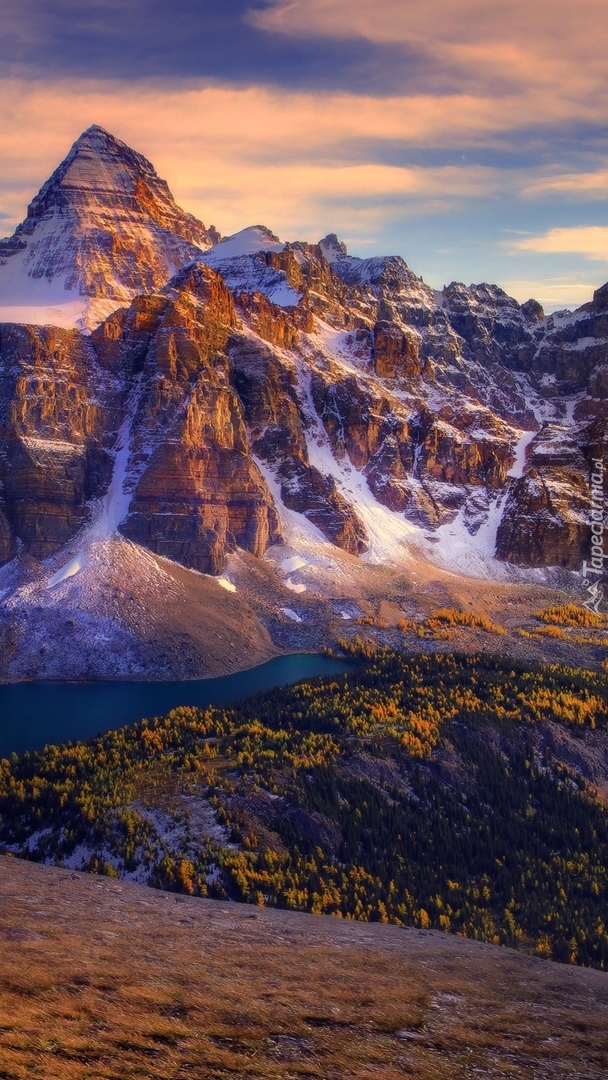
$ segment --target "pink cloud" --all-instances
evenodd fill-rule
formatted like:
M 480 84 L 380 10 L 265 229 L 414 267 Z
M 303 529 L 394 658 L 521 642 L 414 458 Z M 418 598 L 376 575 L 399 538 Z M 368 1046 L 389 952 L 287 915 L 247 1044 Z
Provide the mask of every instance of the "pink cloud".
M 259 27 L 288 35 L 318 35 L 339 38 L 365 38 L 371 42 L 388 44 L 401 43 L 439 62 L 439 68 L 452 75 L 455 86 L 501 98 L 506 89 L 524 96 L 534 88 L 550 89 L 566 110 L 568 104 L 600 94 L 605 104 L 608 87 L 608 74 L 605 59 L 608 48 L 608 22 L 604 0 L 534 0 L 423 0 L 335 0 L 276 0 L 275 4 L 248 17 Z M 548 103 L 540 102 L 541 115 Z

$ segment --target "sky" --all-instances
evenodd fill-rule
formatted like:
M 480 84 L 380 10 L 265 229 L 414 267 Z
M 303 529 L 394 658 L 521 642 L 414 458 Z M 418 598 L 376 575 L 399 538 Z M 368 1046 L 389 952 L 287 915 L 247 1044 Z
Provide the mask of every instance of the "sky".
M 95 122 L 149 157 L 181 206 L 227 235 L 252 224 L 265 224 L 283 239 L 315 241 L 335 231 L 354 255 L 401 254 L 415 273 L 438 289 L 451 281 L 498 283 L 521 302 L 533 295 L 549 310 L 583 304 L 608 277 L 608 14 L 605 0 L 380 0 L 171 0 L 0 0 L 0 235 L 8 235 L 25 214 L 27 204 L 82 131 Z

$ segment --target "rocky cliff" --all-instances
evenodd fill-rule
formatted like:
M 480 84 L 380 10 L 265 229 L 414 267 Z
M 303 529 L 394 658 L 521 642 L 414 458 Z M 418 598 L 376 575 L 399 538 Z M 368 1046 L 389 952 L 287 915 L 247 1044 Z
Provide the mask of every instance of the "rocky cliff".
M 0 289 L 40 282 L 87 301 L 90 331 L 16 323 L 0 325 L 0 561 L 7 564 L 20 550 L 42 561 L 103 520 L 145 549 L 199 571 L 218 574 L 237 547 L 259 557 L 299 521 L 308 534 L 373 562 L 398 559 L 409 542 L 446 566 L 458 550 L 477 553 L 490 575 L 500 561 L 523 567 L 579 568 L 590 547 L 588 477 L 592 459 L 604 450 L 608 387 L 608 285 L 580 310 L 546 317 L 536 301 L 520 305 L 496 286 L 452 284 L 437 294 L 396 257 L 357 259 L 332 234 L 316 244 L 284 243 L 261 225 L 224 240 L 178 208 L 148 161 L 95 126 L 84 133 L 35 199 L 13 237 L 0 243 Z

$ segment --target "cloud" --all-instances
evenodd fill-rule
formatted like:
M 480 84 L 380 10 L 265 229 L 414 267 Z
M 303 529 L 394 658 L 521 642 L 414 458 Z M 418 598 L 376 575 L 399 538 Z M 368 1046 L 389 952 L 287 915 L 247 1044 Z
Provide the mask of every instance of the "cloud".
M 511 250 L 515 252 L 531 252 L 547 254 L 572 253 L 579 254 L 591 260 L 608 262 L 608 226 L 579 226 L 570 228 L 553 228 L 543 235 L 530 237 L 511 244 Z
M 276 0 L 263 8 L 251 8 L 247 19 L 258 28 L 282 34 L 290 41 L 322 36 L 336 41 L 363 40 L 377 46 L 392 43 L 424 55 L 430 68 L 442 71 L 445 80 L 451 80 L 452 89 L 492 96 L 498 100 L 511 93 L 527 99 L 533 92 L 542 95 L 538 103 L 540 115 L 548 108 L 550 96 L 565 113 L 575 106 L 582 111 L 600 109 L 607 103 L 608 73 L 604 59 L 608 48 L 608 27 L 603 0 L 538 0 L 533 4 L 526 0 L 399 0 L 307 0 Z
M 369 239 L 381 223 L 410 214 L 434 213 L 495 192 L 499 179 L 498 171 L 477 165 L 395 166 L 369 155 L 370 136 L 378 143 L 396 138 L 437 139 L 455 124 L 450 111 L 438 109 L 436 101 L 381 100 L 350 95 L 288 94 L 267 88 L 204 87 L 181 90 L 129 84 L 65 83 L 46 84 L 0 81 L 0 207 L 17 223 L 24 215 L 25 205 L 68 150 L 73 139 L 92 122 L 98 122 L 151 159 L 182 205 L 209 223 L 209 218 L 226 233 L 260 220 L 289 236 L 317 240 L 326 226 Z M 477 105 L 472 102 L 472 115 L 464 102 L 460 114 L 462 137 L 476 123 Z
M 591 172 L 568 173 L 537 178 L 522 188 L 522 196 L 543 197 L 547 195 L 563 195 L 570 196 L 574 195 L 580 198 L 597 199 L 604 200 L 608 198 L 608 169 Z
M 593 292 L 597 287 L 597 281 L 578 281 L 574 276 L 560 278 L 543 278 L 502 280 L 498 283 L 507 293 L 522 303 L 532 297 L 538 300 L 547 312 L 568 308 L 575 308 L 591 300 Z
M 567 176 L 579 165 L 587 172 L 596 165 L 587 156 L 593 145 L 605 152 L 608 74 L 604 58 L 608 47 L 608 21 L 602 17 L 604 0 L 538 0 L 535 5 L 519 0 L 383 0 L 382 4 L 368 0 L 175 0 L 171 6 L 159 0 L 2 0 L 2 34 L 0 38 L 0 75 L 49 83 L 70 80 L 74 94 L 88 96 L 92 80 L 125 87 L 124 93 L 148 92 L 153 82 L 160 97 L 183 92 L 185 107 L 194 101 L 189 92 L 209 88 L 256 92 L 266 88 L 274 100 L 288 146 L 302 116 L 301 155 L 320 143 L 307 118 L 314 115 L 322 140 L 328 132 L 325 114 L 334 125 L 334 156 L 340 157 L 340 141 L 354 160 L 376 158 L 378 149 L 393 140 L 398 163 L 412 165 L 415 154 L 443 151 L 443 164 L 458 166 L 462 152 L 474 149 L 478 165 L 492 165 L 492 155 L 502 155 L 502 167 L 512 171 L 517 159 Z M 273 154 L 274 130 L 260 131 L 260 155 L 267 139 Z M 241 119 L 228 109 L 233 130 L 242 132 Z M 369 141 L 369 152 L 353 145 L 356 139 Z M 527 175 L 528 187 L 544 178 Z M 327 107 L 310 102 L 321 95 Z M 246 130 L 244 139 L 249 148 L 253 140 Z
M 251 10 L 250 0 L 175 0 L 170 5 L 162 0 L 38 0 L 3 0 L 0 45 L 0 68 L 4 73 L 29 77 L 69 76 L 135 80 L 154 78 L 175 79 L 204 78 L 240 85 L 267 84 L 322 90 L 337 88 L 382 93 L 428 74 L 423 56 L 401 43 L 377 43 L 356 38 L 340 41 L 324 36 L 297 35 L 287 43 L 282 35 L 256 25 L 247 15 Z
M 265 223 L 285 238 L 315 240 L 329 231 L 337 231 L 356 254 L 399 253 L 434 286 L 453 279 L 500 281 L 505 272 L 504 229 L 524 231 L 510 246 L 509 274 L 525 279 L 537 273 L 536 292 L 547 302 L 549 286 L 543 286 L 543 264 L 566 276 L 557 306 L 580 303 L 581 288 L 590 294 L 602 281 L 581 285 L 576 277 L 583 259 L 600 259 L 579 246 L 549 249 L 533 245 L 556 232 L 579 233 L 572 199 L 581 197 L 575 186 L 578 177 L 596 177 L 583 183 L 598 185 L 606 157 L 590 172 L 588 154 L 580 173 L 572 172 L 572 145 L 576 145 L 578 121 L 562 114 L 571 106 L 548 96 L 527 101 L 509 93 L 500 100 L 477 94 L 390 93 L 383 96 L 340 89 L 322 92 L 267 85 L 203 84 L 199 80 L 37 79 L 0 79 L 0 209 L 4 234 L 23 218 L 26 205 L 83 129 L 98 122 L 148 157 L 169 184 L 179 204 L 227 234 L 253 223 Z M 521 200 L 520 193 L 541 184 L 565 184 L 559 200 Z M 560 135 L 557 147 L 571 161 L 559 168 L 549 142 L 552 130 Z M 584 138 L 603 129 L 585 121 Z
M 338 39 L 361 38 L 375 42 L 430 43 L 432 47 L 490 44 L 507 47 L 513 43 L 523 50 L 541 50 L 545 55 L 557 57 L 571 49 L 584 51 L 587 58 L 601 59 L 603 46 L 608 39 L 604 0 L 578 0 L 575 6 L 568 0 L 537 0 L 533 5 L 526 0 L 435 0 L 384 0 L 381 5 L 374 0 L 272 0 L 264 6 L 252 6 L 247 14 L 248 21 L 257 27 L 291 36 L 330 36 Z
M 271 85 L 317 91 L 344 91 L 385 96 L 393 94 L 469 95 L 491 99 L 509 109 L 508 98 L 524 99 L 532 121 L 534 95 L 538 118 L 556 116 L 604 116 L 608 95 L 608 74 L 605 63 L 608 39 L 604 0 L 535 0 L 399 0 L 250 0 L 150 0 L 20 0 L 3 0 L 0 69 L 7 75 L 125 79 L 208 79 L 240 85 Z

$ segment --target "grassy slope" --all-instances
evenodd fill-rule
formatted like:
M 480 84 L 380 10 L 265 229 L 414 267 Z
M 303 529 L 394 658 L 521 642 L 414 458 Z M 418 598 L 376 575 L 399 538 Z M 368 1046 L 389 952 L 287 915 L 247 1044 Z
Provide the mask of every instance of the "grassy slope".
M 551 965 L 504 950 L 435 932 L 410 930 L 188 898 L 0 857 L 0 1076 L 8 1080 L 99 1078 L 125 1080 L 137 1077 L 258 1080 L 362 1080 L 372 1075 L 388 1080 L 411 1076 L 424 1080 L 464 1080 L 469 1077 L 601 1080 L 608 1072 L 608 984 L 603 973 Z

